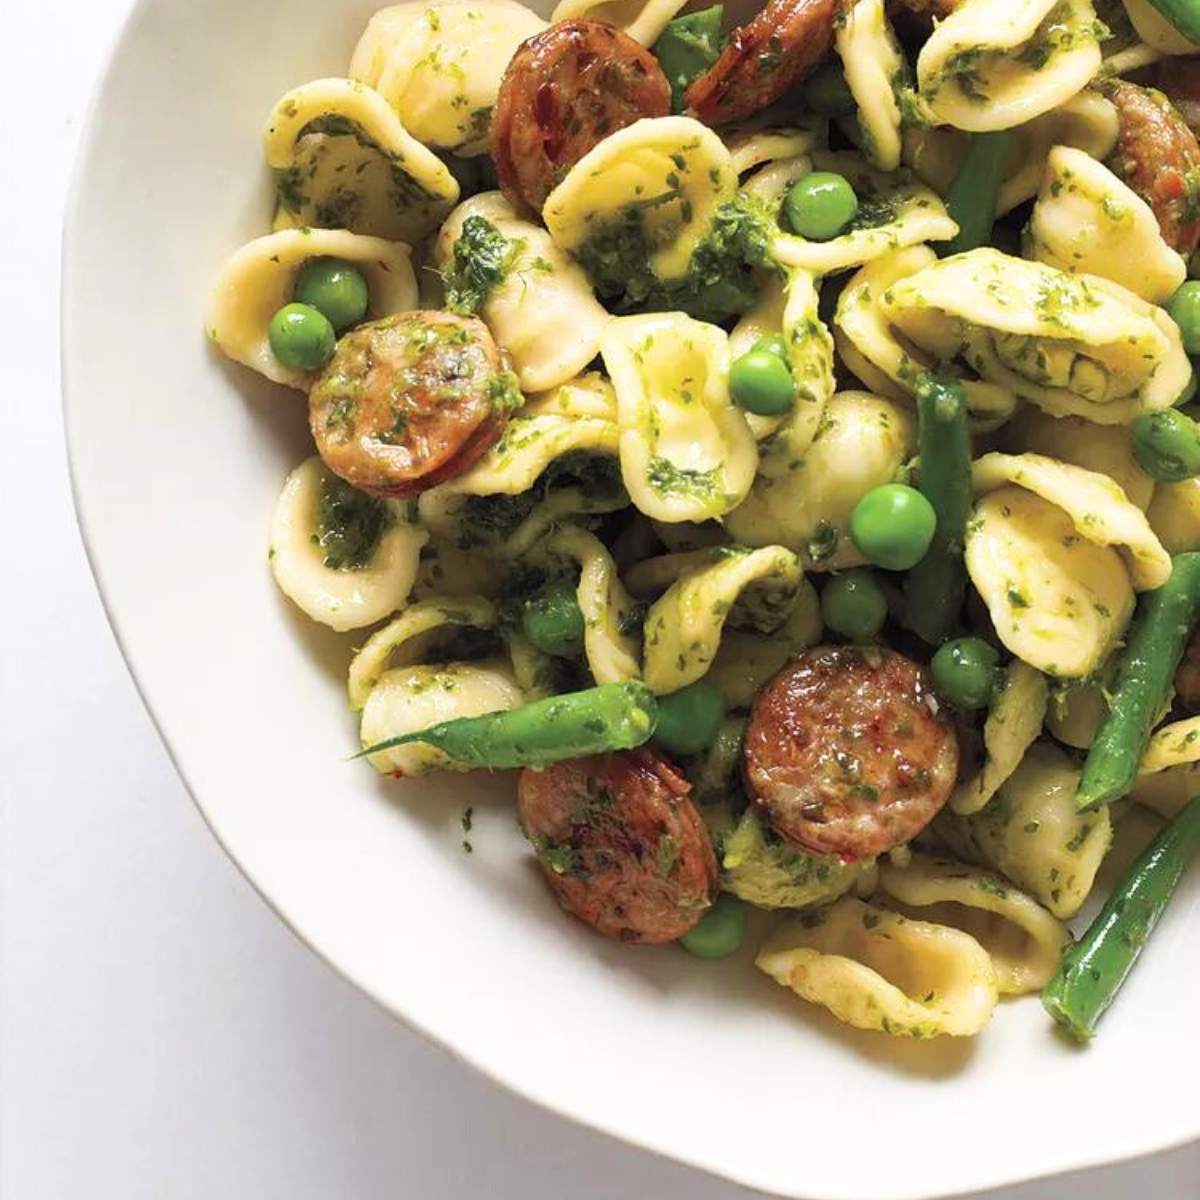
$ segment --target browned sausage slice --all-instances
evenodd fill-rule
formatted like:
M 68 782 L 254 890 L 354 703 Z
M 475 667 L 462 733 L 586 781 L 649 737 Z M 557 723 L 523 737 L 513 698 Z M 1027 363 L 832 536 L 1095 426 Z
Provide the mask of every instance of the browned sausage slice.
M 502 80 L 492 119 L 492 151 L 502 192 L 519 209 L 541 210 L 546 198 L 573 165 L 606 136 L 644 117 L 666 116 L 670 109 L 670 85 L 653 55 L 625 33 L 595 20 L 578 19 L 560 22 L 526 40 L 515 53 Z
M 1109 164 L 1113 171 L 1152 207 L 1165 241 L 1186 258 L 1200 243 L 1200 142 L 1178 111 L 1162 93 L 1118 78 L 1105 85 L 1104 92 L 1119 110 L 1119 140 Z
M 956 778 L 958 747 L 951 721 L 939 713 L 920 666 L 890 649 L 827 646 L 810 649 L 777 675 L 756 697 L 744 736 L 744 773 L 751 796 L 759 803 L 773 828 L 784 838 L 812 852 L 854 858 L 873 857 L 910 840 L 931 821 L 949 797 Z
M 1186 56 L 1171 56 L 1159 61 L 1155 73 L 1155 85 L 1164 92 L 1195 134 L 1200 138 L 1200 55 Z
M 685 97 L 688 111 L 707 124 L 716 125 L 744 118 L 776 101 L 801 80 L 830 53 L 833 43 L 835 18 L 842 0 L 772 0 L 747 24 L 734 31 L 715 63 L 689 86 Z
M 501 435 L 514 399 L 521 396 L 487 327 L 479 320 L 439 311 L 412 311 L 363 325 L 341 338 L 334 354 L 309 393 L 310 424 L 319 453 L 329 469 L 356 487 L 379 495 L 410 496 L 466 471 Z
M 692 929 L 711 902 L 717 883 L 717 866 L 708 833 L 689 795 L 689 785 L 664 758 L 648 749 L 560 762 L 541 770 L 524 769 L 518 783 L 518 811 L 523 830 L 535 848 L 546 879 L 564 908 L 604 935 L 625 941 L 650 944 L 670 942 Z

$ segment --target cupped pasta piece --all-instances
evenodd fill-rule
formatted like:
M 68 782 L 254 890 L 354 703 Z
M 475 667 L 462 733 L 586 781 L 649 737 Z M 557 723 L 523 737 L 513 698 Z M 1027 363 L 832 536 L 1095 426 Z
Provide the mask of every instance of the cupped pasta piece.
M 826 131 L 820 126 L 809 127 L 777 123 L 766 123 L 753 119 L 748 122 L 727 127 L 723 132 L 724 141 L 731 155 L 735 172 L 740 176 L 763 164 L 794 159 L 823 144 Z
M 1091 746 L 1097 731 L 1109 708 L 1104 684 L 1099 680 L 1106 680 L 1111 676 L 1110 667 L 1114 660 L 1110 660 L 1093 678 L 1071 684 L 1061 683 L 1052 693 L 1046 716 L 1046 729 L 1058 742 L 1073 748 L 1085 750 Z
M 270 113 L 264 135 L 265 162 L 276 172 L 279 201 L 291 220 L 300 227 L 337 228 L 411 242 L 433 230 L 457 201 L 460 188 L 443 162 L 409 133 L 381 94 L 357 80 L 325 78 L 295 88 L 281 98 Z
M 1111 843 L 1112 825 L 1108 808 L 1080 813 L 1074 803 L 1080 772 L 1063 751 L 1045 741 L 1035 743 L 989 804 L 981 811 L 965 818 L 945 809 L 935 820 L 934 829 L 956 853 L 991 866 L 1034 897 L 1060 919 L 1069 919 L 1079 910 L 1092 889 L 1097 871 Z
M 778 213 L 786 193 L 793 183 L 812 172 L 814 168 L 812 159 L 807 153 L 775 160 L 749 175 L 742 184 L 742 190 L 765 205 L 771 211 Z
M 644 623 L 644 679 L 657 694 L 672 693 L 704 676 L 716 656 L 725 624 L 736 604 L 739 610 L 737 622 L 769 633 L 781 625 L 796 600 L 801 575 L 797 555 L 782 547 L 772 546 L 753 551 L 742 548 L 724 548 L 707 553 L 708 562 L 685 571 L 650 608 Z
M 835 31 L 835 48 L 842 61 L 846 81 L 856 103 L 859 138 L 864 155 L 880 171 L 893 171 L 899 166 L 901 154 L 901 116 L 897 95 L 907 76 L 907 65 L 885 13 L 884 0 L 855 0 L 843 13 Z
M 1061 507 L 1023 488 L 1009 486 L 990 492 L 977 502 L 967 528 L 965 557 L 968 574 L 988 609 L 998 637 L 1015 656 L 1044 673 L 1069 679 L 1087 677 L 1103 662 L 1122 637 L 1134 610 L 1134 594 L 1126 567 L 1117 551 L 1081 536 L 1071 518 Z
M 478 595 L 494 598 L 501 592 L 507 572 L 503 560 L 461 546 L 451 539 L 433 536 L 423 547 L 417 581 L 413 590 L 414 598 L 422 599 L 459 595 Z
M 859 1028 L 921 1039 L 941 1035 L 972 1036 L 989 1022 L 998 999 L 997 977 L 989 955 L 973 937 L 957 929 L 915 920 L 845 895 L 827 908 L 804 914 L 779 927 L 761 948 L 755 960 L 760 969 L 804 999 L 825 1006 L 837 1019 Z
M 1154 304 L 1162 304 L 1186 279 L 1186 262 L 1162 237 L 1156 216 L 1150 206 L 1112 172 L 1083 151 L 1059 145 L 1049 153 L 1045 177 L 1025 232 L 1025 254 L 1030 257 L 1072 273 L 1085 272 L 1112 280 Z
M 351 708 L 356 711 L 361 710 L 395 658 L 402 655 L 411 662 L 426 649 L 425 635 L 451 627 L 467 627 L 487 630 L 495 627 L 497 618 L 494 604 L 482 597 L 444 597 L 427 597 L 413 604 L 382 629 L 376 631 L 358 651 L 351 663 L 348 679 L 348 695 Z
M 936 264 L 938 256 L 926 245 L 899 248 L 867 263 L 853 275 L 839 295 L 835 317 L 835 344 L 846 366 L 873 392 L 911 405 L 916 380 L 921 371 L 935 369 L 936 359 L 907 341 L 891 323 L 881 307 L 881 297 L 892 284 Z M 1016 397 L 1009 391 L 978 379 L 964 378 L 963 382 L 973 432 L 988 432 L 1005 423 L 1015 411 Z
M 780 544 L 796 552 L 807 570 L 834 570 L 864 562 L 849 536 L 850 515 L 857 502 L 873 487 L 896 480 L 914 450 L 915 432 L 911 414 L 893 402 L 858 390 L 836 393 L 829 402 L 810 446 L 791 465 L 792 470 L 774 477 L 759 473 L 747 499 L 724 518 L 725 528 L 736 541 L 753 546 Z
M 279 308 L 291 301 L 297 274 L 310 258 L 328 256 L 348 260 L 361 269 L 368 285 L 369 301 L 368 316 L 373 319 L 412 309 L 417 303 L 417 288 L 408 245 L 338 230 L 310 229 L 282 231 L 254 239 L 232 254 L 222 266 L 208 305 L 206 324 L 211 340 L 229 357 L 276 382 L 306 391 L 313 374 L 283 367 L 270 348 L 268 325 Z
M 619 434 L 611 385 L 599 375 L 589 374 L 530 400 L 511 417 L 499 441 L 466 473 L 419 496 L 418 511 L 423 524 L 440 536 L 452 539 L 464 548 L 481 547 L 513 554 L 526 547 L 555 520 L 574 513 L 614 511 L 627 503 L 617 464 Z
M 670 20 L 684 7 L 686 0 L 559 0 L 551 16 L 552 23 L 581 18 L 599 21 L 619 29 L 643 46 L 650 47 L 658 38 Z
M 997 198 L 997 215 L 1001 217 L 1035 196 L 1040 188 L 1049 151 L 1056 145 L 1074 146 L 1099 160 L 1107 159 L 1117 142 L 1119 119 L 1115 106 L 1097 92 L 1084 90 L 1059 107 L 1009 131 L 1009 148 L 1004 175 Z M 904 133 L 903 160 L 940 195 L 946 195 L 957 174 L 970 135 L 949 126 L 926 128 L 911 126 Z
M 596 684 L 614 683 L 639 678 L 641 674 L 638 639 L 633 632 L 636 627 L 636 606 L 620 580 L 611 554 L 595 535 L 581 528 L 565 526 L 556 530 L 537 547 L 532 557 L 534 561 L 555 557 L 570 560 L 579 573 L 576 595 L 585 622 L 584 641 L 586 660 Z
M 731 402 L 728 386 L 729 357 L 727 336 L 721 329 L 679 313 L 654 313 L 611 320 L 601 339 L 601 353 L 617 394 L 622 477 L 632 502 L 645 515 L 664 522 L 701 521 L 722 516 L 741 502 L 750 488 L 758 463 L 758 449 L 742 411 Z
M 1097 22 L 1090 0 L 966 0 L 935 28 L 918 56 L 917 73 L 920 95 L 935 124 L 948 124 L 967 131 L 999 130 L 1018 126 L 1064 103 L 1081 90 L 1098 71 L 1101 64 L 1099 37 L 1104 27 Z
M 1141 763 L 1139 774 L 1132 794 L 1134 799 L 1165 817 L 1173 817 L 1193 796 L 1200 795 L 1200 717 L 1192 717 L 1163 726 L 1154 732 Z
M 729 336 L 729 350 L 731 362 L 751 350 L 757 341 L 764 337 L 782 334 L 787 293 L 783 281 L 778 275 L 772 274 L 762 283 L 755 306 L 739 318 Z M 747 422 L 756 440 L 760 442 L 776 431 L 788 419 L 788 415 L 768 416 L 746 412 Z
M 479 311 L 499 345 L 509 353 L 523 392 L 541 392 L 569 382 L 597 356 L 600 335 L 610 316 L 596 299 L 587 275 L 556 245 L 542 226 L 520 219 L 500 192 L 487 192 L 469 198 L 451 213 L 438 235 L 434 253 L 434 264 L 444 270 L 469 217 L 482 218 L 514 245 L 515 253 L 502 278 L 490 289 Z
M 1097 424 L 1082 417 L 1054 417 L 1033 407 L 1026 407 L 1005 430 L 1005 443 L 1012 453 L 1033 453 L 1062 461 L 1108 477 L 1121 487 L 1127 499 L 1144 512 L 1155 492 L 1155 481 L 1140 468 L 1132 454 L 1129 430 L 1122 426 Z
M 563 661 L 545 653 L 533 646 L 523 635 L 513 630 L 505 630 L 514 679 L 521 691 L 526 703 L 546 698 L 561 690 L 559 686 L 560 673 Z
M 370 18 L 353 50 L 347 76 L 375 87 L 386 65 L 387 59 L 395 45 L 412 24 L 428 9 L 437 7 L 436 0 L 402 0 L 402 2 L 380 9 Z
M 812 855 L 778 837 L 760 818 L 752 804 L 722 837 L 720 845 L 721 888 L 758 907 L 768 909 L 802 909 L 828 903 L 849 891 L 861 877 L 868 864 L 861 860 L 845 861 L 835 856 Z
M 1062 923 L 1036 901 L 991 871 L 968 867 L 954 860 L 914 854 L 903 869 L 885 860 L 879 863 L 879 886 L 891 901 L 898 901 L 904 913 L 929 922 L 962 930 L 982 945 L 992 961 L 1000 994 L 1021 994 L 1041 989 L 1052 977 L 1070 935 Z
M 964 815 L 979 811 L 990 801 L 998 789 L 1019 765 L 1027 750 L 1040 735 L 1047 710 L 1049 690 L 1045 676 L 1020 660 L 1015 660 L 1005 671 L 1002 683 L 988 713 L 983 732 L 986 759 L 979 771 L 958 785 L 949 802 L 953 811 Z
M 1191 379 L 1191 367 L 1176 326 L 1164 312 L 1117 284 L 1093 275 L 1073 275 L 1042 263 L 1026 261 L 986 247 L 951 256 L 888 287 L 880 301 L 884 314 L 911 342 L 944 362 L 964 362 L 986 380 L 1011 391 L 1055 416 L 1079 415 L 1101 424 L 1127 424 L 1139 414 L 1175 404 Z
M 858 212 L 845 232 L 825 242 L 810 241 L 797 234 L 780 232 L 772 243 L 772 255 L 784 266 L 804 269 L 822 275 L 858 266 L 900 247 L 952 239 L 958 232 L 958 224 L 949 216 L 941 199 L 907 170 L 884 172 L 874 169 L 857 153 L 818 151 L 811 156 L 815 170 L 835 172 L 849 180 L 859 198 Z
M 547 199 L 542 215 L 552 237 L 560 247 L 586 262 L 589 242 L 632 227 L 642 234 L 650 270 L 665 283 L 685 276 L 694 250 L 710 229 L 716 207 L 733 197 L 738 183 L 730 153 L 715 132 L 690 117 L 643 118 L 605 138 L 575 164 Z
M 1071 519 L 1078 534 L 1097 545 L 1117 547 L 1128 567 L 1130 578 L 1136 591 L 1159 588 L 1171 575 L 1171 558 L 1155 536 L 1143 511 L 1128 499 L 1118 483 L 1106 475 L 1035 453 L 1016 455 L 991 452 L 976 460 L 972 466 L 972 484 L 977 495 L 1015 484 L 1059 506 Z
M 748 709 L 757 693 L 789 662 L 804 650 L 819 643 L 824 633 L 818 594 L 806 579 L 801 582 L 793 609 L 781 627 L 772 634 L 762 634 L 743 629 L 726 628 L 706 678 L 718 687 L 730 709 Z
M 1135 31 L 1145 44 L 1164 55 L 1189 55 L 1200 53 L 1200 44 L 1191 42 L 1165 18 L 1149 0 L 1121 0 Z
M 452 662 L 396 668 L 385 672 L 372 689 L 362 712 L 360 738 L 364 747 L 449 720 L 511 710 L 521 705 L 525 699 L 508 669 L 499 663 Z M 437 769 L 456 769 L 444 752 L 421 742 L 386 749 L 366 757 L 368 762 L 380 773 L 401 777 L 420 775 Z
M 276 503 L 270 535 L 269 562 L 278 588 L 311 618 L 339 631 L 360 628 L 385 618 L 404 606 L 416 580 L 421 549 L 429 535 L 404 520 L 404 507 L 397 502 L 373 497 L 357 491 L 327 471 L 319 457 L 311 457 L 290 473 Z
M 1151 528 L 1169 554 L 1200 550 L 1200 479 L 1192 479 L 1175 484 L 1157 483 L 1147 513 Z

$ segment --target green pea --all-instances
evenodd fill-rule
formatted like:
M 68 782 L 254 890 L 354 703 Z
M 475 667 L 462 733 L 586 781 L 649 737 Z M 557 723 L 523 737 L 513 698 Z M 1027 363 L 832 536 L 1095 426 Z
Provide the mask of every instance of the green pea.
M 835 633 L 854 641 L 866 641 L 875 637 L 883 626 L 888 612 L 887 597 L 871 570 L 860 568 L 835 574 L 828 580 L 821 594 L 821 611 L 824 624 Z
M 857 105 L 840 66 L 829 62 L 809 75 L 803 86 L 803 100 L 808 110 L 817 115 L 828 117 L 848 116 L 855 112 Z
M 585 620 L 578 602 L 575 586 L 563 582 L 548 586 L 525 602 L 522 614 L 522 628 L 525 635 L 536 648 L 549 655 L 565 658 L 576 658 L 584 649 Z
M 1131 432 L 1132 448 L 1135 459 L 1145 472 L 1157 480 L 1169 483 L 1177 483 L 1200 475 L 1200 426 L 1188 416 L 1174 408 L 1141 415 L 1133 423 Z
M 667 750 L 680 755 L 695 754 L 707 749 L 717 735 L 726 712 L 726 705 L 723 694 L 716 685 L 705 679 L 701 679 L 659 700 L 659 717 L 654 738 Z
M 744 938 L 747 921 L 747 906 L 736 897 L 728 893 L 721 893 L 692 929 L 678 939 L 681 946 L 691 954 L 704 959 L 719 959 L 734 953 L 740 946 Z
M 308 260 L 298 273 L 293 298 L 296 302 L 310 305 L 322 313 L 339 334 L 362 321 L 367 311 L 369 300 L 367 283 L 361 271 L 351 263 L 337 258 L 319 257 Z
M 299 371 L 319 370 L 333 356 L 336 340 L 334 328 L 326 316 L 313 306 L 301 303 L 290 303 L 279 309 L 272 318 L 268 329 L 269 343 L 274 356 L 286 368 Z
M 963 637 L 944 643 L 930 661 L 935 690 L 939 698 L 947 704 L 960 710 L 973 711 L 989 705 L 995 693 L 999 666 L 999 655 L 996 649 L 987 642 L 975 637 Z
M 754 343 L 752 350 L 757 351 L 765 351 L 777 357 L 787 364 L 789 359 L 786 341 L 781 333 L 776 333 L 763 336 Z
M 856 546 L 871 563 L 889 570 L 908 570 L 920 562 L 928 550 L 936 528 L 936 514 L 928 499 L 917 489 L 901 484 L 886 484 L 873 489 L 860 499 L 851 515 L 851 536 Z
M 1179 327 L 1182 336 L 1183 344 L 1189 354 L 1200 354 L 1200 281 L 1187 281 L 1180 286 L 1168 302 L 1166 306 L 1168 313 Z
M 754 348 L 733 361 L 730 370 L 729 383 L 731 396 L 735 403 L 749 412 L 766 416 L 783 414 L 790 410 L 794 402 L 795 392 L 794 384 L 787 362 L 769 350 Z
M 852 186 L 843 176 L 828 172 L 813 172 L 800 179 L 789 188 L 784 201 L 784 209 L 788 222 L 795 233 L 813 241 L 827 241 L 841 234 L 854 218 L 858 210 L 858 201 Z

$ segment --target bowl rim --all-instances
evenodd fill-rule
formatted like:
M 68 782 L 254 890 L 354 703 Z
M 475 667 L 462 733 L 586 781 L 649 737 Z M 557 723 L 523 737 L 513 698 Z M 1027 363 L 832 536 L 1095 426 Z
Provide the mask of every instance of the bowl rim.
M 60 235 L 59 354 L 62 422 L 72 507 L 84 553 L 108 625 L 143 708 L 189 798 L 209 832 L 236 870 L 299 943 L 376 1007 L 433 1046 L 503 1090 L 552 1115 L 631 1147 L 733 1184 L 752 1193 L 792 1200 L 852 1200 L 850 1191 L 798 1190 L 793 1184 L 772 1184 L 713 1158 L 686 1157 L 595 1114 L 586 1114 L 516 1079 L 505 1076 L 407 1012 L 378 998 L 351 968 L 326 952 L 273 898 L 221 834 L 183 766 L 177 746 L 159 718 L 150 690 L 111 596 L 102 555 L 94 535 L 79 464 L 86 454 L 76 431 L 76 416 L 85 402 L 72 360 L 75 320 L 75 261 L 80 252 L 80 214 L 84 204 L 84 182 L 91 168 L 99 120 L 123 54 L 136 26 L 159 0 L 131 0 L 110 34 L 87 100 L 67 184 Z M 1003 1167 L 1006 1156 L 994 1156 L 968 1186 L 973 1193 L 1115 1165 L 1200 1142 L 1199 1120 L 1192 1129 L 1178 1128 L 1116 1144 L 1109 1138 L 1104 1149 L 1077 1152 L 1046 1170 Z M 853 1200 L 942 1200 L 969 1195 L 960 1186 L 894 1186 L 885 1191 L 854 1191 Z

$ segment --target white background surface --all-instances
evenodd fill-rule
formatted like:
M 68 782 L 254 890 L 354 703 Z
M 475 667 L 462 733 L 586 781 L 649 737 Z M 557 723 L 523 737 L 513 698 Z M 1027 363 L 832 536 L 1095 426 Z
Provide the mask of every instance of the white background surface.
M 4 181 L 0 188 L 0 399 L 5 417 L 0 482 L 4 561 L 0 606 L 0 776 L 4 818 L 0 910 L 0 1191 L 5 1200 L 211 1200 L 378 1200 L 385 1197 L 605 1200 L 729 1200 L 747 1193 L 573 1127 L 497 1090 L 397 1025 L 328 971 L 280 926 L 214 844 L 172 770 L 119 658 L 84 560 L 70 505 L 61 432 L 57 358 L 58 238 L 63 196 L 88 94 L 128 0 L 68 0 L 67 8 L 35 0 L 4 0 L 6 72 L 0 77 Z M 990 1200 L 1194 1200 L 1200 1193 L 1200 1145 L 1137 1163 L 988 1194 Z M 1064 1103 L 1136 1103 L 1136 1097 L 1072 1097 L 1064 1079 Z M 180 630 L 181 669 L 186 669 L 187 631 Z M 996 1153 L 1020 1155 L 1011 1140 Z

